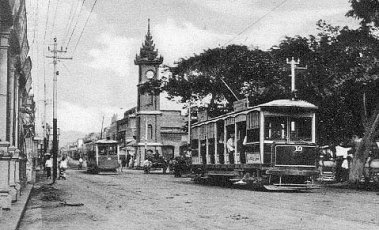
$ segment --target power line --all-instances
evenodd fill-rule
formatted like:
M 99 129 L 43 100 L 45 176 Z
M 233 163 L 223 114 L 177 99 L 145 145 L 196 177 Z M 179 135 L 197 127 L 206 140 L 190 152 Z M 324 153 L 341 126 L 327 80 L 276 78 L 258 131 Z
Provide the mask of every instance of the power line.
M 52 0 L 49 0 L 48 4 L 47 15 L 45 27 L 44 38 L 43 40 L 45 45 L 46 37 L 48 23 L 49 17 L 50 2 Z
M 57 10 L 60 0 L 57 0 L 57 3 L 55 9 L 53 21 L 52 28 L 52 34 L 54 31 L 55 23 L 57 12 Z
M 71 34 L 68 41 L 66 45 L 66 48 L 69 46 L 70 42 L 75 31 L 77 27 L 79 20 L 81 12 L 82 12 L 83 6 L 86 0 L 83 0 L 82 4 L 80 8 L 79 14 L 78 14 L 76 22 Z
M 36 0 L 36 7 L 34 9 L 34 22 L 33 35 L 32 46 L 35 42 L 36 32 L 36 30 L 38 27 L 38 21 L 39 13 L 38 15 L 39 7 L 39 0 Z
M 65 64 L 66 63 L 62 62 L 61 63 L 66 69 L 71 76 L 74 76 L 69 69 Z
M 72 54 L 74 55 L 75 52 L 78 45 L 80 41 L 84 31 L 89 20 L 92 13 L 97 2 L 97 0 L 95 0 L 93 4 L 90 12 L 85 23 L 83 28 L 81 32 L 78 40 L 74 48 L 74 50 Z
M 67 36 L 68 36 L 69 30 L 71 26 L 72 22 L 72 20 L 74 16 L 75 15 L 77 10 L 73 11 L 75 5 L 76 5 L 76 9 L 78 9 L 79 3 L 78 1 L 74 0 L 71 1 L 75 1 L 75 3 L 71 2 L 71 6 L 69 15 L 68 20 L 68 21 L 64 30 L 64 35 L 62 39 L 63 43 L 64 44 L 65 44 Z
M 274 11 L 281 6 L 286 2 L 289 0 L 285 0 L 283 1 L 279 4 L 272 8 L 272 9 L 262 16 L 255 21 L 250 24 L 244 29 L 234 37 L 228 41 L 222 46 L 224 46 L 228 44 L 236 38 L 245 32 L 260 21 L 272 12 Z

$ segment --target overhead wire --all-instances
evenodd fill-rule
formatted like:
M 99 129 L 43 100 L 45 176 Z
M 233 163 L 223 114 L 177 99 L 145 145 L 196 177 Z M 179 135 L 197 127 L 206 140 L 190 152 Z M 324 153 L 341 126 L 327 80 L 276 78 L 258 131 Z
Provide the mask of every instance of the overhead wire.
M 64 62 L 61 62 L 61 63 L 66 69 L 71 76 L 74 76 Z
M 45 27 L 44 38 L 43 40 L 45 45 L 46 37 L 47 29 L 48 25 L 49 17 L 50 4 L 51 0 L 49 0 L 48 4 L 47 13 Z
M 31 46 L 33 46 L 35 42 L 36 32 L 36 31 L 38 27 L 38 21 L 39 13 L 38 15 L 39 7 L 39 0 L 36 0 L 36 5 L 34 9 L 34 20 L 33 33 L 33 37 L 32 41 Z
M 72 20 L 75 15 L 77 10 L 79 5 L 79 1 L 73 0 L 71 0 L 71 6 L 69 15 L 68 19 L 68 23 L 67 21 L 64 31 L 64 34 L 62 38 L 62 44 L 65 44 L 66 40 L 68 36 L 69 30 L 71 28 Z M 76 9 L 75 11 L 73 11 L 76 4 L 75 10 Z M 75 3 L 72 2 L 75 1 Z
M 239 36 L 245 32 L 253 26 L 255 25 L 263 19 L 268 15 L 274 11 L 288 1 L 289 0 L 283 0 L 283 1 L 279 3 L 279 4 L 272 8 L 262 16 L 260 17 L 256 20 L 251 23 L 245 28 L 241 31 L 235 36 L 231 39 L 224 43 L 222 47 L 224 47 L 225 46 L 231 42 Z M 228 89 L 233 95 L 238 101 L 238 97 L 236 95 L 226 82 L 221 78 L 222 81 Z M 194 64 L 189 67 L 190 68 L 191 68 L 195 65 Z M 247 39 L 248 38 L 244 39 L 247 40 Z
M 57 11 L 59 4 L 60 0 L 57 0 L 54 14 L 53 18 L 52 29 L 52 33 L 54 33 L 55 22 L 56 20 L 57 15 Z
M 74 33 L 77 27 L 79 20 L 81 12 L 82 12 L 83 6 L 86 0 L 83 0 L 82 4 L 81 4 L 79 13 L 77 17 L 76 22 L 73 28 L 70 36 L 68 41 L 66 45 L 66 49 L 68 47 L 70 43 Z
M 223 46 L 227 45 L 239 36 L 245 32 L 253 26 L 259 22 L 263 19 L 268 15 L 274 11 L 288 1 L 289 0 L 285 0 L 283 1 L 274 7 L 256 20 L 254 21 L 245 28 L 235 36 L 224 44 Z
M 95 0 L 93 4 L 90 12 L 85 23 L 78 39 L 73 51 L 72 55 L 74 55 L 75 52 L 78 45 L 79 44 L 84 31 L 87 25 L 91 15 L 97 2 L 97 0 Z

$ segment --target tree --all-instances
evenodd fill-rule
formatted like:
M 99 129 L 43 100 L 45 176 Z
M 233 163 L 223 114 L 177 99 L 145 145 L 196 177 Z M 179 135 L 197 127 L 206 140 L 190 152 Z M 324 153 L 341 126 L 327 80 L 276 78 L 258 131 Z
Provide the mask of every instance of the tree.
M 379 1 L 375 0 L 350 0 L 351 5 L 352 9 L 346 14 L 346 16 L 353 17 L 360 19 L 361 19 L 361 24 L 362 26 L 366 26 L 372 22 L 374 26 L 379 27 Z
M 171 69 L 173 77 L 169 79 L 165 89 L 171 97 L 179 96 L 185 102 L 191 99 L 202 100 L 210 97 L 208 109 L 211 115 L 215 116 L 223 112 L 230 111 L 233 102 L 246 97 L 250 97 L 255 104 L 259 103 L 267 99 L 267 97 L 275 98 L 279 94 L 283 94 L 284 90 L 277 69 L 272 61 L 269 53 L 256 49 L 250 49 L 245 46 L 231 45 L 225 48 L 218 48 L 206 50 L 202 53 L 186 59 L 181 59 L 176 67 Z M 225 107 L 226 110 L 220 109 Z M 279 90 L 273 90 L 274 88 Z
M 362 77 L 362 82 L 366 85 L 378 85 L 379 65 L 378 48 L 379 43 L 377 38 L 372 34 L 368 34 L 373 31 L 369 29 L 377 30 L 379 26 L 379 2 L 375 0 L 350 0 L 352 9 L 347 14 L 347 16 L 353 17 L 361 19 L 361 30 L 366 32 L 370 40 L 374 40 L 373 46 L 367 46 L 367 44 L 362 47 L 361 54 L 361 65 L 351 73 Z M 357 182 L 363 174 L 364 165 L 369 155 L 371 149 L 372 143 L 378 135 L 379 117 L 379 96 L 376 88 L 376 99 L 372 103 L 371 109 L 372 113 L 371 114 L 367 113 L 366 107 L 364 107 L 364 118 L 365 134 L 356 151 L 353 160 L 349 178 L 350 182 Z

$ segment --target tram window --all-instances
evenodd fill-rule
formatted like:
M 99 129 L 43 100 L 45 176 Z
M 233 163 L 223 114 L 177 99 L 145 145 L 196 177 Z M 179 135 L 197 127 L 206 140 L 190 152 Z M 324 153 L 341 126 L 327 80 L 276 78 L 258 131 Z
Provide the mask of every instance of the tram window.
M 106 155 L 107 153 L 107 146 L 103 146 L 102 145 L 98 146 L 98 149 L 99 155 Z
M 197 157 L 198 155 L 198 139 L 195 139 L 191 140 L 191 145 L 192 155 L 193 157 Z
M 116 155 L 117 153 L 116 146 L 109 146 L 108 154 L 111 155 Z
M 266 117 L 265 120 L 265 139 L 268 140 L 285 140 L 287 137 L 287 121 L 286 117 Z
M 247 141 L 248 143 L 253 142 L 259 142 L 259 128 L 257 129 L 253 129 L 247 130 Z
M 310 141 L 312 138 L 312 119 L 309 117 L 303 117 L 301 118 L 292 118 L 290 123 L 291 127 L 290 128 L 290 139 L 293 141 Z
M 259 142 L 260 138 L 259 120 L 259 112 L 255 111 L 252 112 L 248 114 L 247 115 L 246 125 L 247 131 L 247 143 L 255 142 Z

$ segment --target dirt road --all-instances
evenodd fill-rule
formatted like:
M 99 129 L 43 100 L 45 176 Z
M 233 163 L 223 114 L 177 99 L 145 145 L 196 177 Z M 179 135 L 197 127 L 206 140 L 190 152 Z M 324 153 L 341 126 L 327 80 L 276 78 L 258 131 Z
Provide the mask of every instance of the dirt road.
M 88 175 L 84 171 L 68 170 L 68 180 L 59 181 L 55 186 L 42 185 L 48 182 L 40 183 L 33 195 L 22 223 L 20 229 L 150 229 L 299 229 L 379 229 L 379 197 L 375 192 L 357 191 L 342 189 L 323 189 L 308 193 L 276 193 L 244 190 L 213 186 L 198 185 L 185 178 L 175 178 L 171 175 L 165 175 L 154 173 L 147 175 L 139 171 L 130 170 L 116 175 Z

